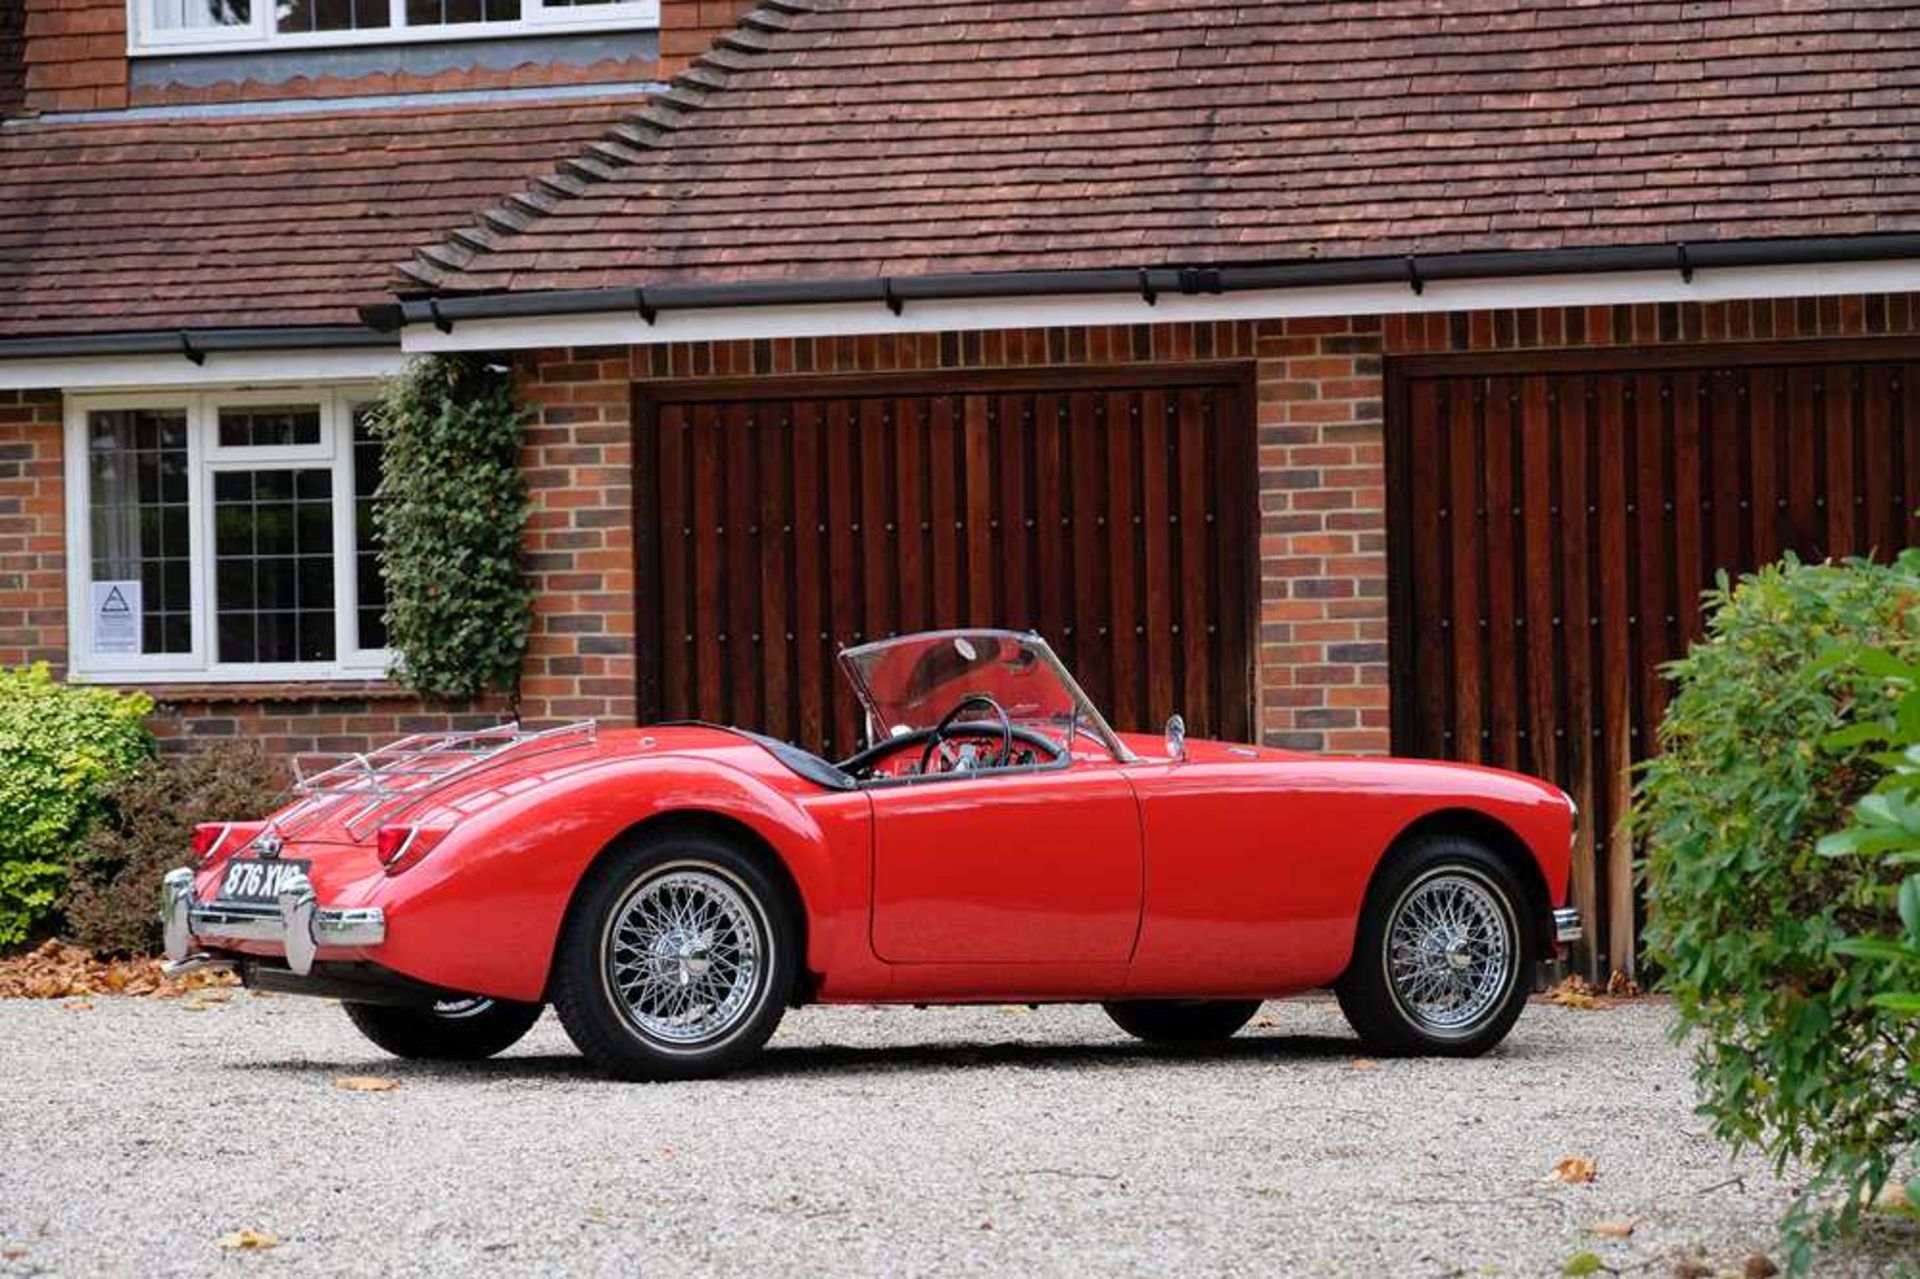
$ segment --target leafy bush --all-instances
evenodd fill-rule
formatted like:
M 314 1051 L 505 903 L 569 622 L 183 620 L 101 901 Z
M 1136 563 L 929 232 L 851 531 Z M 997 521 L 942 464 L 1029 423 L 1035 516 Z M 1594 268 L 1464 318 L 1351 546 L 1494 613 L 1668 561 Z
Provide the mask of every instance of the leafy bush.
M 475 356 L 437 356 L 420 359 L 390 384 L 370 423 L 386 452 L 374 516 L 381 541 L 380 563 L 388 588 L 387 620 L 390 646 L 397 656 L 396 675 L 425 695 L 465 700 L 489 689 L 516 689 L 531 620 L 533 594 L 523 577 L 519 550 L 531 506 L 518 458 L 527 412 L 515 403 L 508 373 Z
M 1882 911 L 1877 927 L 1858 932 L 1835 944 L 1834 951 L 1857 962 L 1859 975 L 1873 992 L 1869 1002 L 1882 1011 L 1885 1067 L 1905 1074 L 1905 1101 L 1888 1113 L 1889 1148 L 1904 1148 L 1908 1157 L 1903 1193 L 1909 1210 L 1920 1214 L 1920 664 L 1878 648 L 1850 655 L 1849 665 L 1887 680 L 1900 697 L 1890 717 L 1880 721 L 1865 720 L 1835 735 L 1829 741 L 1840 749 L 1864 742 L 1888 748 L 1875 759 L 1891 770 L 1876 788 L 1854 806 L 1851 825 L 1820 840 L 1819 850 L 1828 857 L 1878 859 L 1887 873 L 1878 890 Z M 1876 1169 L 1869 1166 L 1862 1189 L 1877 1197 L 1882 1187 Z
M 1836 733 L 1855 722 L 1883 722 L 1894 713 L 1897 690 L 1849 657 L 1867 646 L 1920 658 L 1920 559 L 1910 554 L 1897 565 L 1806 566 L 1792 560 L 1707 593 L 1713 613 L 1706 638 L 1666 670 L 1678 687 L 1659 731 L 1661 753 L 1646 765 L 1636 791 L 1635 827 L 1646 840 L 1647 951 L 1676 1003 L 1683 1031 L 1696 1031 L 1696 1082 L 1717 1136 L 1734 1144 L 1760 1146 L 1781 1166 L 1801 1159 L 1815 1179 L 1785 1221 L 1793 1269 L 1809 1266 L 1813 1238 L 1857 1225 L 1860 1190 L 1881 1185 L 1911 1137 L 1915 1103 L 1913 1025 L 1877 1003 L 1877 971 L 1835 949 L 1848 937 L 1882 936 L 1897 928 L 1895 867 L 1872 858 L 1822 856 L 1817 842 L 1840 828 L 1883 771 L 1864 739 Z M 1840 1206 L 1816 1213 L 1813 1196 L 1829 1188 L 1848 1191 Z
M 107 816 L 96 825 L 73 864 L 70 891 L 64 907 L 70 934 L 82 945 L 98 953 L 142 955 L 158 951 L 161 940 L 157 909 L 161 876 L 188 860 L 191 829 L 202 821 L 258 819 L 275 809 L 290 780 L 283 765 L 254 743 L 217 746 L 179 757 L 149 759 L 135 772 L 112 786 L 104 796 Z
M 54 680 L 44 663 L 28 668 L 0 671 L 0 833 L 0 948 L 19 944 L 51 913 L 65 880 L 68 856 L 99 812 L 102 786 L 132 771 L 151 751 L 151 739 L 142 723 L 152 704 L 145 696 L 120 694 L 110 689 L 65 685 Z

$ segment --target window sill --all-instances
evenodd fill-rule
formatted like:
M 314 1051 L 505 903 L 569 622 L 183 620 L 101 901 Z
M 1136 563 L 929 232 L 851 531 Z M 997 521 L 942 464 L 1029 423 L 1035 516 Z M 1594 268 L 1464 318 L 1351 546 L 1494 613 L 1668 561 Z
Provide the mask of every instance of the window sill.
M 332 679 L 308 681 L 261 681 L 196 683 L 182 682 L 142 682 L 136 678 L 120 680 L 95 676 L 86 682 L 146 694 L 158 705 L 264 702 L 366 701 L 421 700 L 412 690 L 387 679 Z

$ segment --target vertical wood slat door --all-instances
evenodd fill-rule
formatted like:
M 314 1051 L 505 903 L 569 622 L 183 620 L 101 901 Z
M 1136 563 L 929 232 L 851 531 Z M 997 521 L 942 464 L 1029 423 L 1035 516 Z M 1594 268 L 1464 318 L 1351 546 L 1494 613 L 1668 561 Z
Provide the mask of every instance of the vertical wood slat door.
M 1118 729 L 1156 730 L 1177 709 L 1193 733 L 1246 741 L 1252 734 L 1251 605 L 1256 548 L 1253 439 L 1245 382 L 1218 374 L 1159 374 L 1153 379 L 1026 383 L 945 379 L 932 389 L 907 382 L 824 389 L 739 385 L 646 390 L 637 408 L 636 481 L 641 720 L 697 718 L 757 729 L 834 757 L 852 752 L 862 728 L 836 662 L 839 648 L 899 633 L 962 626 L 1031 628 L 1045 635 Z
M 1650 753 L 1669 690 L 1658 669 L 1703 633 L 1699 596 L 1721 570 L 1737 576 L 1792 550 L 1804 560 L 1893 554 L 1920 539 L 1920 359 L 1904 356 L 1787 361 L 1775 350 L 1727 364 L 1646 366 L 1618 356 L 1504 361 L 1414 361 L 1394 371 L 1389 400 L 1394 733 L 1398 753 L 1500 765 L 1553 780 L 1574 796 L 1583 816 L 1571 891 L 1589 926 L 1576 960 L 1589 975 L 1633 970 L 1639 916 L 1631 870 L 1635 852 L 1620 820 L 1629 805 L 1630 765 Z

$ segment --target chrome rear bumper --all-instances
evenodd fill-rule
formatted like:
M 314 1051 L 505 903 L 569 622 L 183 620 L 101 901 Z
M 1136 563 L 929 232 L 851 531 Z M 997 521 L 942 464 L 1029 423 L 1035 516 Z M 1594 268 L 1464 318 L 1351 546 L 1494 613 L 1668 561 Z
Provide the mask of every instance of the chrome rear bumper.
M 384 943 L 386 931 L 384 912 L 378 907 L 346 908 L 320 906 L 308 878 L 296 873 L 287 880 L 273 903 L 201 902 L 193 894 L 194 873 L 184 866 L 164 875 L 161 897 L 161 913 L 169 972 L 185 971 L 219 961 L 199 949 L 200 942 L 247 941 L 280 946 L 289 969 L 298 976 L 310 973 L 319 947 L 372 947 Z
M 1578 910 L 1571 907 L 1554 909 L 1553 916 L 1556 943 L 1568 943 L 1580 940 L 1584 934 L 1583 922 Z

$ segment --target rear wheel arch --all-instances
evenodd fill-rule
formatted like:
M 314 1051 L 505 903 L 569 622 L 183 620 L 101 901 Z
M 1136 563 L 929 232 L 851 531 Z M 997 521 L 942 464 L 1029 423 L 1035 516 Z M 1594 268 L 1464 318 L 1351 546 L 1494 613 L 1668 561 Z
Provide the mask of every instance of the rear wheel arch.
M 1426 813 L 1397 833 L 1370 876 L 1363 902 L 1370 901 L 1385 872 L 1428 836 L 1447 835 L 1470 839 L 1485 847 L 1513 871 L 1527 894 L 1529 924 L 1533 930 L 1536 954 L 1551 955 L 1555 946 L 1552 909 L 1545 877 L 1529 846 L 1511 827 L 1484 811 L 1466 808 L 1445 808 Z
M 796 1003 L 809 995 L 812 977 L 806 966 L 811 922 L 804 895 L 789 865 L 762 833 L 735 816 L 710 809 L 685 809 L 662 810 L 635 822 L 612 837 L 581 868 L 561 918 L 571 918 L 585 885 L 592 879 L 596 870 L 620 850 L 641 841 L 663 838 L 678 832 L 694 832 L 722 839 L 763 865 L 786 896 L 786 904 L 797 929 L 796 946 L 800 971 L 794 990 Z M 559 947 L 565 928 L 556 931 L 554 955 L 549 958 L 547 983 L 550 998 Z

